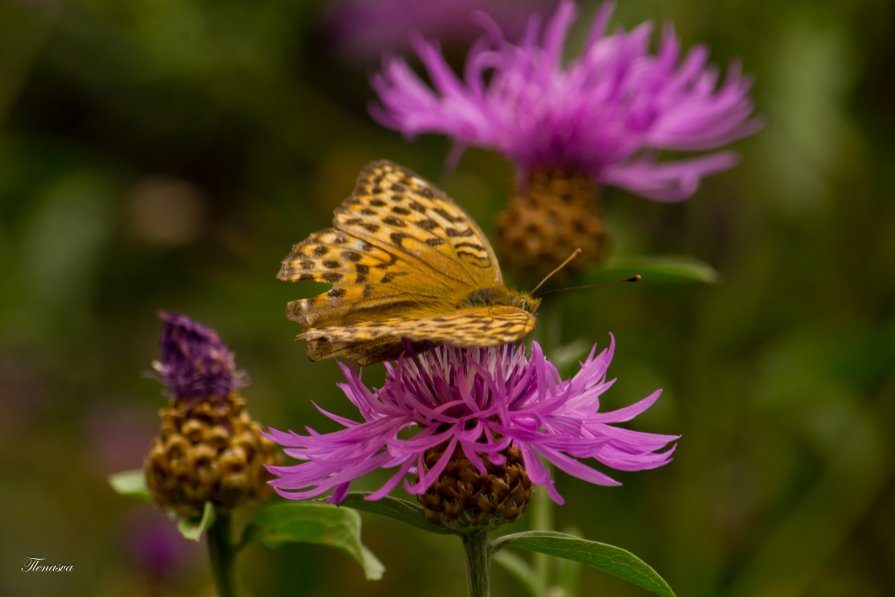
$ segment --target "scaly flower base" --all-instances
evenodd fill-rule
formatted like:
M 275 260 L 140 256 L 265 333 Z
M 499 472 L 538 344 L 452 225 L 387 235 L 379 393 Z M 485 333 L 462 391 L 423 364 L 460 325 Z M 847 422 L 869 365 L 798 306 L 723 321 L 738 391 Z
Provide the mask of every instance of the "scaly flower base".
M 602 263 L 609 254 L 609 240 L 599 210 L 597 186 L 584 173 L 568 173 L 548 168 L 541 168 L 534 171 L 525 189 L 514 197 L 503 211 L 498 215 L 496 247 L 501 264 L 519 278 L 539 279 L 548 273 L 576 250 L 581 249 L 581 255 L 566 267 L 563 273 L 570 274 L 586 271 Z
M 533 492 L 532 484 L 525 470 L 520 449 L 511 446 L 501 454 L 507 461 L 500 466 L 486 460 L 487 473 L 480 473 L 460 449 L 456 449 L 438 480 L 423 494 L 417 496 L 418 501 L 423 506 L 427 521 L 458 531 L 495 529 L 505 523 L 514 521 L 525 511 Z M 444 447 L 440 446 L 427 451 L 425 455 L 425 466 L 427 471 L 434 467 L 444 452 Z
M 201 401 L 190 408 L 184 401 L 174 400 L 171 406 L 161 410 L 161 431 L 154 443 L 145 464 L 147 487 L 155 503 L 186 518 L 193 518 L 200 515 L 206 501 L 214 503 L 216 507 L 226 510 L 256 498 L 271 494 L 271 490 L 266 481 L 272 477 L 264 468 L 264 464 L 275 464 L 278 456 L 273 443 L 261 435 L 260 427 L 247 413 L 244 399 L 232 393 L 225 401 Z

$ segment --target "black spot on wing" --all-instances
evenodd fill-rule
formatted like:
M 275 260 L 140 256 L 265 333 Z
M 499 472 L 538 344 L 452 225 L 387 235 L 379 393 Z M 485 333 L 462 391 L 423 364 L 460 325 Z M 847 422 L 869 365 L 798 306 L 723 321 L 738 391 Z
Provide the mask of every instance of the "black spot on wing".
M 402 219 L 392 216 L 388 216 L 383 218 L 383 222 L 391 226 L 402 228 L 406 227 L 406 223 Z
M 437 208 L 432 211 L 441 217 L 451 223 L 456 223 L 460 222 L 465 221 L 465 217 L 461 215 L 454 215 L 442 208 Z
M 408 234 L 401 232 L 394 232 L 390 234 L 391 241 L 397 246 L 403 248 L 402 243 L 404 239 L 409 238 Z
M 475 235 L 474 231 L 470 228 L 466 228 L 462 230 L 458 230 L 453 228 L 446 228 L 445 231 L 446 235 L 453 238 L 460 237 L 470 237 Z

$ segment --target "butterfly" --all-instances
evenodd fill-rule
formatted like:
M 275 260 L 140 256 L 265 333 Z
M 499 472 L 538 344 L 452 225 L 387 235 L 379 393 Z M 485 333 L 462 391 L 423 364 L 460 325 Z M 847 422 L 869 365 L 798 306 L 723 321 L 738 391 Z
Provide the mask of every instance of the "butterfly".
M 375 161 L 361 170 L 353 193 L 335 210 L 332 228 L 318 231 L 294 246 L 282 265 L 277 277 L 285 281 L 313 280 L 332 284 L 332 289 L 315 297 L 289 302 L 286 317 L 303 325 L 303 332 L 296 338 L 308 340 L 308 358 L 313 361 L 334 357 L 347 357 L 364 366 L 398 357 L 409 343 L 418 350 L 438 344 L 471 347 L 498 345 L 518 341 L 534 329 L 540 298 L 506 288 L 492 247 L 474 220 L 446 194 L 410 170 L 388 161 Z

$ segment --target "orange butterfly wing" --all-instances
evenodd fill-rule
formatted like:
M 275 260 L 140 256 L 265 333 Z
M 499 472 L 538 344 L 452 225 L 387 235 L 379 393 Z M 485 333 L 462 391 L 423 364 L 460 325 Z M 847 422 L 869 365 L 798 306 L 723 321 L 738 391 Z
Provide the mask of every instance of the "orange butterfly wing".
M 390 162 L 379 160 L 362 169 L 354 193 L 335 211 L 333 228 L 317 232 L 295 246 L 283 262 L 278 278 L 289 281 L 308 280 L 332 283 L 333 289 L 316 297 L 292 301 L 287 308 L 287 316 L 306 327 L 300 338 L 309 340 L 309 357 L 314 360 L 336 356 L 352 357 L 362 363 L 377 362 L 400 354 L 403 338 L 421 345 L 429 343 L 475 346 L 496 345 L 520 339 L 533 329 L 536 319 L 532 314 L 512 305 L 467 305 L 463 300 L 480 288 L 499 288 L 506 294 L 496 256 L 482 231 L 470 217 L 444 193 L 410 171 Z

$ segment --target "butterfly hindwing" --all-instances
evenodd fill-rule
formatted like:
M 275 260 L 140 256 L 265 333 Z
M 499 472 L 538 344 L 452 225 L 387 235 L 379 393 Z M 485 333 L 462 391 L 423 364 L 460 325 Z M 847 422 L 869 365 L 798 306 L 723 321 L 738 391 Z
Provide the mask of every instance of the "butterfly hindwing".
M 497 305 L 468 307 L 448 312 L 419 317 L 393 317 L 363 322 L 350 326 L 339 326 L 308 330 L 298 337 L 312 341 L 322 340 L 336 348 L 358 343 L 395 344 L 399 346 L 402 338 L 419 342 L 430 342 L 464 347 L 487 346 L 514 342 L 531 332 L 536 322 L 535 316 L 516 307 Z

